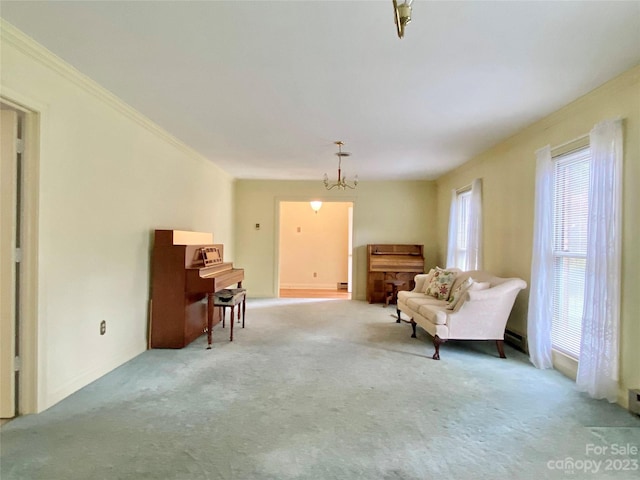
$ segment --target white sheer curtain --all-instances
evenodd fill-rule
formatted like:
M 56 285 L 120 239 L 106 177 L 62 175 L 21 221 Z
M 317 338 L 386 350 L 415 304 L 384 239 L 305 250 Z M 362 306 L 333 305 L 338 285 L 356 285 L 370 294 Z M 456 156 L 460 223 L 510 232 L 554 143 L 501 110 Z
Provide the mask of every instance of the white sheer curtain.
M 537 150 L 535 197 L 534 230 L 531 272 L 531 283 L 529 301 L 527 328 L 527 335 L 530 358 L 531 362 L 538 368 L 544 369 L 552 367 L 551 344 L 552 313 L 553 291 L 553 262 L 552 249 L 553 227 L 553 180 L 554 171 L 550 145 Z
M 457 197 L 457 192 L 454 188 L 451 193 L 450 213 L 448 235 L 447 256 L 446 267 L 457 267 L 456 261 L 458 229 Z
M 606 398 L 610 403 L 617 400 L 618 384 L 621 244 L 622 178 L 622 120 L 616 119 L 602 122 L 596 125 L 590 133 L 591 162 L 587 254 L 581 348 L 576 382 L 579 390 L 587 392 L 591 397 L 599 399 Z
M 467 271 L 472 270 L 482 270 L 482 184 L 481 179 L 473 179 L 471 190 L 469 209 L 468 223 L 466 244 L 467 246 L 467 254 L 463 270 Z
M 461 211 L 459 194 L 458 190 L 452 190 L 448 236 L 447 259 L 446 267 L 457 267 L 464 271 L 482 269 L 482 184 L 481 179 L 474 179 L 469 194 L 469 202 L 465 218 L 461 218 L 461 212 L 465 211 L 463 207 Z M 460 228 L 464 234 L 464 249 L 460 244 Z

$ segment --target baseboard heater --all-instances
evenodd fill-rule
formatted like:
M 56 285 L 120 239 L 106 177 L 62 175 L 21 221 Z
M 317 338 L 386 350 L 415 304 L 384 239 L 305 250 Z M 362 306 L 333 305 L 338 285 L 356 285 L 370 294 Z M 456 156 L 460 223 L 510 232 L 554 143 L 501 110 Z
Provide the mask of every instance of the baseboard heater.
M 629 403 L 628 407 L 630 412 L 636 415 L 640 416 L 640 389 L 629 389 Z
M 507 329 L 505 332 L 504 339 L 508 344 L 521 351 L 527 354 L 527 345 L 526 336 L 524 336 L 511 330 Z

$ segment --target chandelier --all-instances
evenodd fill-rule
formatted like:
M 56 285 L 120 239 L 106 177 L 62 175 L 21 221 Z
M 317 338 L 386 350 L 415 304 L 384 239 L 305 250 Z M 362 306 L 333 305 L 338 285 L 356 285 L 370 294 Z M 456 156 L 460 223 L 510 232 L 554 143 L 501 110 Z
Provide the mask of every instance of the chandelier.
M 336 141 L 334 142 L 338 147 L 338 152 L 334 154 L 339 158 L 337 181 L 330 184 L 328 176 L 325 172 L 324 177 L 324 184 L 326 189 L 330 190 L 337 187 L 342 190 L 351 189 L 355 189 L 358 183 L 358 176 L 356 175 L 354 179 L 353 184 L 348 183 L 345 176 L 342 176 L 341 169 L 341 162 L 343 157 L 347 157 L 352 154 L 346 152 L 342 152 L 342 146 L 345 144 L 341 141 Z
M 411 5 L 414 0 L 404 0 L 403 3 L 399 3 L 400 0 L 393 0 L 395 20 L 397 34 L 399 38 L 403 38 L 405 26 L 411 21 L 411 17 L 412 9 Z

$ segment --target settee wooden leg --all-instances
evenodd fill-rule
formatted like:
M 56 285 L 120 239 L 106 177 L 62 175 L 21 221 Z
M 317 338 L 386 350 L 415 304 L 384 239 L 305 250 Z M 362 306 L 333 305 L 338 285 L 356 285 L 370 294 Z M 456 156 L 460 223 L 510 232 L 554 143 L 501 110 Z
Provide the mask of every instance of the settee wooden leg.
M 506 355 L 505 355 L 503 346 L 504 342 L 503 340 L 496 340 L 496 344 L 497 348 L 500 358 L 506 358 Z
M 399 309 L 397 307 L 397 318 L 396 323 L 401 323 L 401 313 Z
M 439 336 L 435 335 L 433 339 L 433 343 L 435 348 L 435 352 L 432 358 L 435 360 L 440 360 L 439 349 L 440 345 L 446 341 L 442 340 Z
M 412 319 L 410 321 L 412 328 L 412 333 L 411 338 L 416 338 L 416 326 L 417 326 L 416 322 Z

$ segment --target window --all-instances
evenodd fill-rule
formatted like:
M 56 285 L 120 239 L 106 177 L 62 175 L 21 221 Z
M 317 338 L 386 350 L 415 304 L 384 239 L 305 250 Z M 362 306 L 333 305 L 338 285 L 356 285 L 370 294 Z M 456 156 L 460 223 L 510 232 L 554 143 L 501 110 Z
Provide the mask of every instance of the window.
M 465 271 L 482 269 L 482 183 L 479 177 L 472 181 L 471 185 L 465 188 L 452 191 L 447 248 L 447 267 L 455 267 Z
M 455 244 L 455 262 L 454 266 L 461 269 L 466 269 L 466 263 L 468 248 L 469 213 L 470 208 L 471 190 L 468 190 L 457 194 L 457 217 L 455 220 L 457 224 L 457 232 Z
M 577 359 L 580 353 L 580 349 L 586 265 L 590 161 L 591 156 L 589 147 L 585 147 L 554 158 L 553 257 L 553 312 L 551 338 L 553 348 Z

